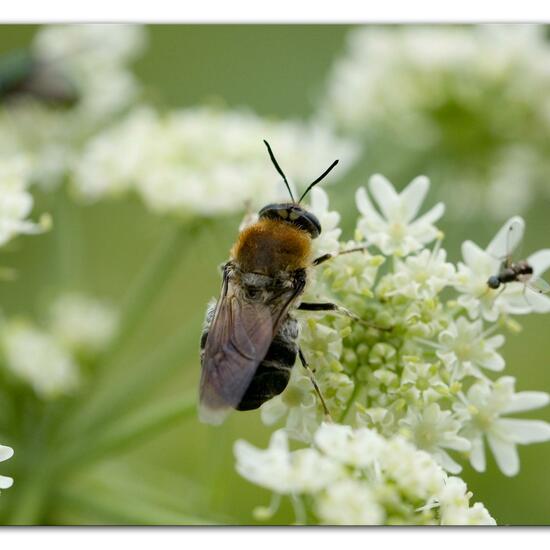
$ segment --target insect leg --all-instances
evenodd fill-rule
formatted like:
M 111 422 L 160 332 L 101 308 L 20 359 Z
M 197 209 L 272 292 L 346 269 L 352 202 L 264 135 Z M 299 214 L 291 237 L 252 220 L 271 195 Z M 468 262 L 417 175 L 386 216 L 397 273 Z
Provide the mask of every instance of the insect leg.
M 316 381 L 314 373 L 307 362 L 300 347 L 298 350 L 299 357 L 303 367 L 307 370 L 309 376 L 313 386 L 319 398 L 323 408 L 325 416 L 328 420 L 332 422 L 332 418 L 320 389 Z
M 335 254 L 328 253 L 321 256 L 317 258 L 313 261 L 313 266 L 317 266 L 329 260 L 338 256 L 350 253 L 357 252 L 363 252 L 368 251 L 368 246 L 362 246 L 360 247 L 352 248 L 347 250 L 341 251 Z
M 355 321 L 368 327 L 383 331 L 390 331 L 393 329 L 386 327 L 381 327 L 372 323 L 365 321 L 355 314 L 346 308 L 337 304 L 329 302 L 315 303 L 302 302 L 297 308 L 298 310 L 309 311 L 330 311 L 344 315 L 354 320 Z

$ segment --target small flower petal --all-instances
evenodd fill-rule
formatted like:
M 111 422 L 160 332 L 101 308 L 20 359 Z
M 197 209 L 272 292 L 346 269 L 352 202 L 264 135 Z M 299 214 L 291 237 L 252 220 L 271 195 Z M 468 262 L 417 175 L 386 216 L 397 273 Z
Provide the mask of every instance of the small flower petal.
M 517 450 L 515 444 L 510 442 L 505 441 L 498 437 L 495 437 L 491 432 L 487 436 L 489 446 L 501 471 L 508 476 L 515 476 L 519 471 L 519 459 Z
M 528 444 L 538 442 L 542 442 L 550 440 L 550 424 L 543 421 L 514 419 L 502 418 L 498 420 L 498 430 L 506 434 L 514 443 L 523 444 Z

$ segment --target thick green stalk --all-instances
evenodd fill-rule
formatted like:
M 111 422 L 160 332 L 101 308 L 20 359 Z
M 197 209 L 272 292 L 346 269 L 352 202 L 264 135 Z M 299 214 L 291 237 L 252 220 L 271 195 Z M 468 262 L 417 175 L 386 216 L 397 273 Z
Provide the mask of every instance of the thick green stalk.
M 199 225 L 207 222 L 201 219 L 200 223 L 194 221 L 189 224 L 180 223 L 164 238 L 146 264 L 144 268 L 131 285 L 124 301 L 118 332 L 103 359 L 102 364 L 110 363 L 111 356 L 121 349 L 134 332 L 146 312 L 172 275 L 181 260 L 185 241 L 192 241 L 196 235 Z
M 88 464 L 120 451 L 125 450 L 142 441 L 148 437 L 165 429 L 177 422 L 183 421 L 194 415 L 196 411 L 195 391 L 188 396 L 179 397 L 167 403 L 156 404 L 106 429 L 98 438 L 85 440 L 79 439 L 70 447 L 60 453 L 56 460 L 56 468 L 66 474 L 68 470 L 79 469 Z
M 132 407 L 144 399 L 152 390 L 163 382 L 173 373 L 182 368 L 182 358 L 187 357 L 191 348 L 195 349 L 198 345 L 198 329 L 203 316 L 202 312 L 196 314 L 188 321 L 173 335 L 164 342 L 156 349 L 131 367 L 132 379 L 112 380 L 107 384 L 103 384 L 104 391 L 88 402 L 76 415 L 73 420 L 61 434 L 64 439 L 71 439 L 75 437 L 82 437 L 83 432 L 88 435 L 101 429 L 115 418 L 122 416 L 130 411 Z M 123 373 L 130 370 L 122 368 Z
M 82 261 L 84 256 L 83 247 L 82 229 L 79 216 L 75 210 L 75 205 L 68 199 L 66 189 L 61 189 L 55 196 L 55 201 L 53 205 L 53 225 L 52 230 L 54 239 L 55 253 L 56 284 L 58 291 L 62 293 L 75 286 L 80 286 L 78 282 L 82 275 Z
M 92 493 L 69 491 L 64 491 L 58 495 L 64 507 L 72 511 L 76 510 L 99 518 L 102 523 L 111 523 L 133 525 L 213 525 L 219 523 L 218 521 L 190 515 L 170 508 L 157 501 L 152 503 L 149 493 L 147 500 L 130 495 L 113 494 L 112 491 L 99 495 Z
M 42 516 L 45 497 L 49 489 L 48 474 L 37 465 L 35 469 L 25 472 L 26 476 L 16 480 L 17 485 L 11 490 L 17 490 L 18 493 L 14 503 L 13 510 L 9 522 L 12 525 L 35 525 L 38 520 Z
M 108 405 L 115 404 L 119 401 L 124 402 L 131 394 L 131 388 L 127 386 L 127 379 L 114 392 L 116 401 L 110 400 L 108 404 L 102 397 L 94 398 L 105 387 L 109 387 L 109 379 L 117 361 L 119 352 L 123 350 L 125 344 L 134 333 L 140 322 L 155 299 L 161 292 L 183 257 L 188 257 L 181 252 L 189 252 L 189 247 L 184 244 L 195 244 L 197 232 L 209 224 L 208 220 L 191 221 L 187 226 L 182 222 L 170 231 L 132 284 L 124 301 L 118 333 L 107 349 L 96 361 L 97 371 L 87 391 L 92 398 L 87 400 L 84 404 L 75 402 L 73 414 L 61 430 L 64 435 L 78 433 L 93 420 L 94 415 L 103 415 L 109 410 L 109 415 L 113 414 Z M 158 354 L 160 361 L 167 366 L 166 371 L 171 371 L 170 366 L 177 362 L 177 350 L 187 350 L 191 330 L 182 331 L 183 346 L 179 348 L 179 342 L 174 337 L 174 353 L 162 347 L 159 352 L 155 351 L 152 355 Z M 158 374 L 162 374 L 162 369 L 156 369 L 156 363 L 147 363 L 149 357 L 145 362 L 149 372 L 144 374 L 146 384 L 154 381 Z M 141 395 L 143 394 L 143 386 L 138 379 Z

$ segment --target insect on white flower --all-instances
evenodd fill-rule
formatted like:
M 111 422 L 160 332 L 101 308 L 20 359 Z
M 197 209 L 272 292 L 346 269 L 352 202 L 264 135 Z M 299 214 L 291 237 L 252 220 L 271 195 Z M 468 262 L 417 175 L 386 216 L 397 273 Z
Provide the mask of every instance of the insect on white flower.
M 523 238 L 525 223 L 521 217 L 515 215 L 502 226 L 484 251 L 472 241 L 465 241 L 462 246 L 463 263 L 459 263 L 456 287 L 462 295 L 457 299 L 473 319 L 479 315 L 490 321 L 495 321 L 499 314 L 512 314 L 545 313 L 550 312 L 550 298 L 544 294 L 550 287 L 541 279 L 541 275 L 550 268 L 550 249 L 540 250 L 530 255 L 524 262 L 532 268 L 532 275 L 526 276 L 519 275 L 518 279 L 500 283 L 497 288 L 489 288 L 489 280 L 504 273 L 505 269 L 519 264 L 514 263 L 511 256 Z

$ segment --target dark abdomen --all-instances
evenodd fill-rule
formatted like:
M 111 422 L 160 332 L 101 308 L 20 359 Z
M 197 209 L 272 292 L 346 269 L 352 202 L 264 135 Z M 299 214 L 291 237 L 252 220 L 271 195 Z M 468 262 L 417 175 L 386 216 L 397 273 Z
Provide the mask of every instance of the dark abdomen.
M 236 409 L 240 411 L 257 409 L 265 402 L 283 392 L 288 384 L 293 366 L 296 360 L 298 349 L 297 341 L 298 335 L 298 325 L 295 319 L 288 316 L 272 343 L 265 357 L 260 364 L 250 384 Z

